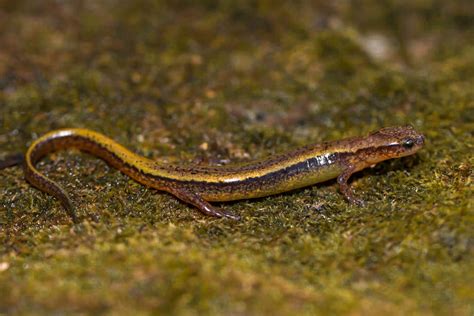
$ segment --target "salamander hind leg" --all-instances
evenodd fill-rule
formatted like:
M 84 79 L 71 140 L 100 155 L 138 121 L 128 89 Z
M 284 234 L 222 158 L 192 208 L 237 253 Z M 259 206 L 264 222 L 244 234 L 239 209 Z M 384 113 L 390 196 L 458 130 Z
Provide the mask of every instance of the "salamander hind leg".
M 184 188 L 180 188 L 176 187 L 177 188 L 168 189 L 169 192 L 184 202 L 188 203 L 197 207 L 199 211 L 206 215 L 217 217 L 224 217 L 229 218 L 235 220 L 240 220 L 240 216 L 235 215 L 217 207 L 213 206 L 208 202 L 204 200 L 201 196 L 188 190 Z

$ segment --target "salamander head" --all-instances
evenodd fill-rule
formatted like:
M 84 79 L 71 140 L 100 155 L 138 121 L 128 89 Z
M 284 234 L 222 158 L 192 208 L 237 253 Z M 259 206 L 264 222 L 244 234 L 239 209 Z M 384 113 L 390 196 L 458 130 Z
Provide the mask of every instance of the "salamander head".
M 375 132 L 370 133 L 362 142 L 365 148 L 361 148 L 360 154 L 365 155 L 365 159 L 368 163 L 373 164 L 384 160 L 411 155 L 418 151 L 424 144 L 425 139 L 423 135 L 415 130 L 412 126 L 408 125 L 409 126 L 404 126 L 383 128 Z

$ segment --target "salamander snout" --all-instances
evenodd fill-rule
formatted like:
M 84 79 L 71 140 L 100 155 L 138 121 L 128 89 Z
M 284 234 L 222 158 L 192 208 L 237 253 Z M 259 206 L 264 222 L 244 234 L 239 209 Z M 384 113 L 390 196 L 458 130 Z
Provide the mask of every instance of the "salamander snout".
M 418 145 L 423 146 L 425 142 L 425 138 L 424 135 L 420 134 L 417 139 Z
M 423 147 L 425 142 L 425 138 L 424 135 L 414 130 L 410 130 L 408 134 L 409 135 L 404 135 L 399 143 L 399 149 L 400 147 L 399 154 L 401 156 L 405 156 L 410 155 L 416 152 Z
M 401 145 L 406 149 L 411 149 L 414 147 L 420 147 L 424 145 L 424 141 L 425 141 L 424 135 L 420 134 L 419 135 L 413 136 L 408 137 L 402 140 Z

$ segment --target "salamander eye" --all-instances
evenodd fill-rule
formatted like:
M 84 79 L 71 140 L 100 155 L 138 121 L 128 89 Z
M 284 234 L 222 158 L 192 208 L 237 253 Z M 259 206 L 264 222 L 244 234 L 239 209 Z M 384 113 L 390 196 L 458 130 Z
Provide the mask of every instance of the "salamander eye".
M 414 141 L 413 139 L 407 139 L 403 141 L 402 146 L 405 148 L 409 149 L 413 147 L 415 142 Z

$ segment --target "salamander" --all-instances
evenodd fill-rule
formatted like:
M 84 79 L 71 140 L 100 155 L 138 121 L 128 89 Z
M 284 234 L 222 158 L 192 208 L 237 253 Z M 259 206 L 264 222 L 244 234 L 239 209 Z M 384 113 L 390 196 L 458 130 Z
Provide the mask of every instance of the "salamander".
M 29 147 L 25 155 L 12 155 L 0 162 L 0 169 L 23 163 L 26 180 L 33 186 L 57 198 L 75 221 L 77 221 L 73 204 L 66 191 L 58 184 L 36 169 L 36 165 L 39 160 L 50 153 L 69 148 L 76 148 L 100 158 L 141 184 L 173 195 L 182 201 L 192 205 L 206 215 L 239 219 L 239 217 L 209 203 L 215 201 L 221 202 L 262 197 L 293 190 L 335 178 L 344 197 L 351 203 L 362 204 L 363 202 L 354 196 L 348 184 L 349 177 L 356 172 L 385 160 L 414 154 L 424 145 L 425 137 L 410 126 L 385 127 L 362 137 L 354 137 L 310 145 L 280 154 L 273 155 L 265 159 L 232 166 L 171 165 L 158 162 L 136 154 L 104 135 L 88 129 L 76 128 L 68 128 L 52 131 L 36 139 Z

